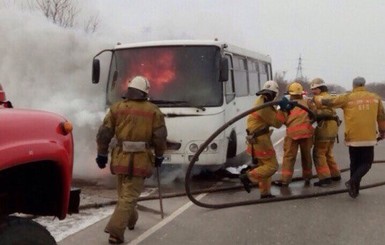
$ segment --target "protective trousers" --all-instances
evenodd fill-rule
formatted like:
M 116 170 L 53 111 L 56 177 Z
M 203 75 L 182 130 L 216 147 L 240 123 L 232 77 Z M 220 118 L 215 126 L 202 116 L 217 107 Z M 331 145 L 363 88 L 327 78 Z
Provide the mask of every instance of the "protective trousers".
M 316 141 L 314 142 L 313 153 L 313 158 L 318 177 L 320 180 L 332 177 L 339 177 L 340 175 L 340 171 L 338 166 L 334 158 L 332 148 L 333 150 L 334 142 L 332 141 Z
M 112 215 L 107 225 L 105 230 L 109 232 L 111 236 L 115 237 L 124 242 L 124 233 L 127 226 L 134 226 L 137 219 L 138 215 L 136 208 L 137 201 L 143 189 L 144 185 L 144 177 L 131 177 L 126 175 L 118 174 L 118 185 L 117 189 L 118 195 L 118 202 Z
M 312 163 L 311 150 L 313 143 L 313 137 L 294 140 L 291 138 L 286 136 L 284 139 L 284 153 L 282 167 L 282 172 L 281 179 L 282 183 L 288 184 L 291 182 L 293 175 L 294 167 L 298 150 L 300 147 L 302 170 L 302 177 L 306 180 L 310 180 L 312 177 Z
M 249 180 L 254 183 L 258 183 L 259 190 L 261 195 L 267 195 L 272 193 L 270 193 L 271 183 L 271 177 L 278 169 L 278 163 L 275 155 L 273 156 L 268 158 L 258 159 L 258 166 L 247 173 Z
M 355 184 L 357 187 L 357 189 L 359 189 L 361 180 L 364 175 L 369 171 L 372 165 L 374 158 L 374 148 L 373 146 L 361 147 L 355 147 L 349 146 L 350 164 L 350 178 L 351 184 Z

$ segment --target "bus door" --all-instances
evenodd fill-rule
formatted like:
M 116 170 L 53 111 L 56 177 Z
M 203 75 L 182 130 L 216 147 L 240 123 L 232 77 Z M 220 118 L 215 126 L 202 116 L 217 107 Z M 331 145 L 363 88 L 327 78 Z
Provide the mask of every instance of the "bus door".
M 235 98 L 234 77 L 233 60 L 231 54 L 227 54 L 225 56 L 228 60 L 229 67 L 229 71 L 228 81 L 224 83 L 225 102 L 224 103 L 224 116 L 225 122 L 230 121 L 234 116 L 238 114 L 236 102 Z M 231 158 L 236 155 L 237 147 L 237 137 L 235 127 L 235 123 L 225 130 L 225 134 L 229 141 L 227 152 L 227 158 Z

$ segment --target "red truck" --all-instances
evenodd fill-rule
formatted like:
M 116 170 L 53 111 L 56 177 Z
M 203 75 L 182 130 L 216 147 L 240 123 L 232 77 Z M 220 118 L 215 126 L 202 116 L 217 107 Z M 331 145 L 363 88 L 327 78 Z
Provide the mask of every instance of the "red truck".
M 55 113 L 42 111 L 6 108 L 0 106 L 0 244 L 4 245 L 9 244 L 56 244 L 55 240 L 45 228 L 31 219 L 31 216 L 53 216 L 63 220 L 68 213 L 78 213 L 80 190 L 71 188 L 74 154 L 74 148 L 72 132 L 72 124 L 62 116 Z

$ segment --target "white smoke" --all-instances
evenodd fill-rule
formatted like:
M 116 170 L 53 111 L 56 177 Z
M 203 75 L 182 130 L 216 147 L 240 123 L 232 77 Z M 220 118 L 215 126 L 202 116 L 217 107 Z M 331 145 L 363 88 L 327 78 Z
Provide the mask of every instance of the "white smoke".
M 91 65 L 93 55 L 100 50 L 109 46 L 108 42 L 99 36 L 87 34 L 82 31 L 71 29 L 65 29 L 51 23 L 39 13 L 20 9 L 13 6 L 0 6 L 0 52 L 2 56 L 0 68 L 0 82 L 5 90 L 8 99 L 12 101 L 15 108 L 30 108 L 55 112 L 64 116 L 74 124 L 75 150 L 75 157 L 74 176 L 94 178 L 103 175 L 109 171 L 99 171 L 95 163 L 96 150 L 95 135 L 105 113 L 103 88 L 91 85 Z
M 96 144 L 95 139 L 97 130 L 105 114 L 105 106 L 104 84 L 92 85 L 91 80 L 92 57 L 102 49 L 110 48 L 118 42 L 134 42 L 167 39 L 185 39 L 189 38 L 206 39 L 218 38 L 242 45 L 244 32 L 228 17 L 227 12 L 214 7 L 222 2 L 208 3 L 204 1 L 187 1 L 183 3 L 176 0 L 169 0 L 170 4 L 155 7 L 153 1 L 131 1 L 127 4 L 117 0 L 108 1 L 92 0 L 77 1 L 83 15 L 79 16 L 85 18 L 90 15 L 99 15 L 99 30 L 92 34 L 88 34 L 83 31 L 80 18 L 76 28 L 62 28 L 50 22 L 38 11 L 33 12 L 25 3 L 29 0 L 0 0 L 0 52 L 1 56 L 0 75 L 0 82 L 6 91 L 7 97 L 18 108 L 31 108 L 51 111 L 61 114 L 74 123 L 75 153 L 74 177 L 79 178 L 107 179 L 109 175 L 109 169 L 99 170 L 95 164 L 96 150 Z M 183 177 L 184 171 L 173 171 L 179 175 L 174 178 Z M 211 9 L 217 9 L 209 13 L 206 8 L 208 4 Z M 247 26 L 251 22 L 241 16 Z M 193 7 L 197 10 L 193 13 L 190 11 Z M 184 21 L 175 21 L 177 18 Z M 173 15 L 167 14 L 171 11 Z

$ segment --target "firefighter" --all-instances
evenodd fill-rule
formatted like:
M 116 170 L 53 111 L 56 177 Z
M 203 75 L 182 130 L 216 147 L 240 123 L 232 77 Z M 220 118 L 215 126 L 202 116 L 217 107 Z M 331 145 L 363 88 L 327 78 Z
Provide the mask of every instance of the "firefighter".
M 261 196 L 261 198 L 270 198 L 275 197 L 270 193 L 271 181 L 271 176 L 278 170 L 278 164 L 275 151 L 272 142 L 270 138 L 271 134 L 269 127 L 272 126 L 278 129 L 283 124 L 284 116 L 282 112 L 276 110 L 274 106 L 270 106 L 254 112 L 249 115 L 247 119 L 247 151 L 252 157 L 254 162 L 258 162 L 257 167 L 247 171 L 240 175 L 240 179 L 246 191 L 250 192 L 252 183 L 258 183 Z M 278 84 L 274 81 L 267 81 L 264 85 L 263 89 L 255 94 L 258 96 L 255 103 L 255 107 L 264 103 L 272 101 L 277 97 L 279 91 Z M 289 102 L 285 97 L 280 103 L 280 108 L 287 108 Z
M 331 98 L 321 98 L 315 99 L 316 103 L 336 108 L 340 108 L 344 111 L 345 133 L 345 144 L 349 147 L 350 165 L 350 178 L 345 184 L 351 197 L 356 198 L 359 194 L 360 184 L 361 180 L 370 169 L 374 158 L 374 147 L 377 143 L 377 133 L 379 133 L 379 139 L 384 139 L 385 135 L 385 113 L 381 98 L 377 94 L 369 92 L 365 89 L 365 79 L 362 77 L 355 77 L 352 82 L 353 88 L 351 92 Z
M 5 91 L 3 89 L 1 83 L 0 85 L 0 108 L 13 108 L 13 106 L 11 102 L 6 100 L 6 98 Z
M 125 228 L 134 229 L 138 216 L 136 208 L 137 201 L 144 187 L 144 180 L 152 175 L 152 171 L 153 167 L 160 167 L 163 160 L 163 154 L 166 148 L 166 143 L 167 131 L 163 115 L 157 106 L 148 101 L 148 96 L 150 85 L 148 80 L 144 77 L 140 76 L 136 76 L 130 82 L 128 86 L 127 92 L 123 100 L 112 105 L 97 133 L 97 156 L 96 161 L 100 169 L 105 168 L 108 161 L 108 155 L 109 143 L 114 136 L 117 141 L 116 147 L 112 148 L 110 169 L 112 174 L 116 174 L 118 183 L 117 191 L 118 195 L 118 201 L 114 211 L 104 231 L 109 233 L 109 242 L 112 244 L 119 244 L 124 242 L 124 236 Z M 150 145 L 154 147 L 154 155 L 149 147 Z
M 295 107 L 289 113 L 285 113 L 286 137 L 285 135 L 283 148 L 284 152 L 282 167 L 281 180 L 272 182 L 274 185 L 287 187 L 292 179 L 298 148 L 300 148 L 302 168 L 302 174 L 306 185 L 310 184 L 310 180 L 312 177 L 312 163 L 311 150 L 313 143 L 313 139 L 314 129 L 310 118 L 307 111 L 299 107 Z M 288 93 L 290 96 L 290 100 L 307 107 L 311 107 L 309 101 L 303 98 L 304 91 L 302 85 L 298 82 L 294 82 L 288 85 Z
M 323 106 L 318 106 L 315 112 L 317 124 L 315 130 L 313 152 L 313 159 L 319 181 L 314 183 L 314 186 L 326 187 L 332 183 L 332 181 L 340 181 L 341 177 L 339 168 L 333 156 L 333 146 L 338 133 L 339 119 L 334 108 Z M 314 96 L 314 97 L 329 98 L 328 89 L 324 81 L 320 78 L 314 78 L 310 84 L 310 88 Z

